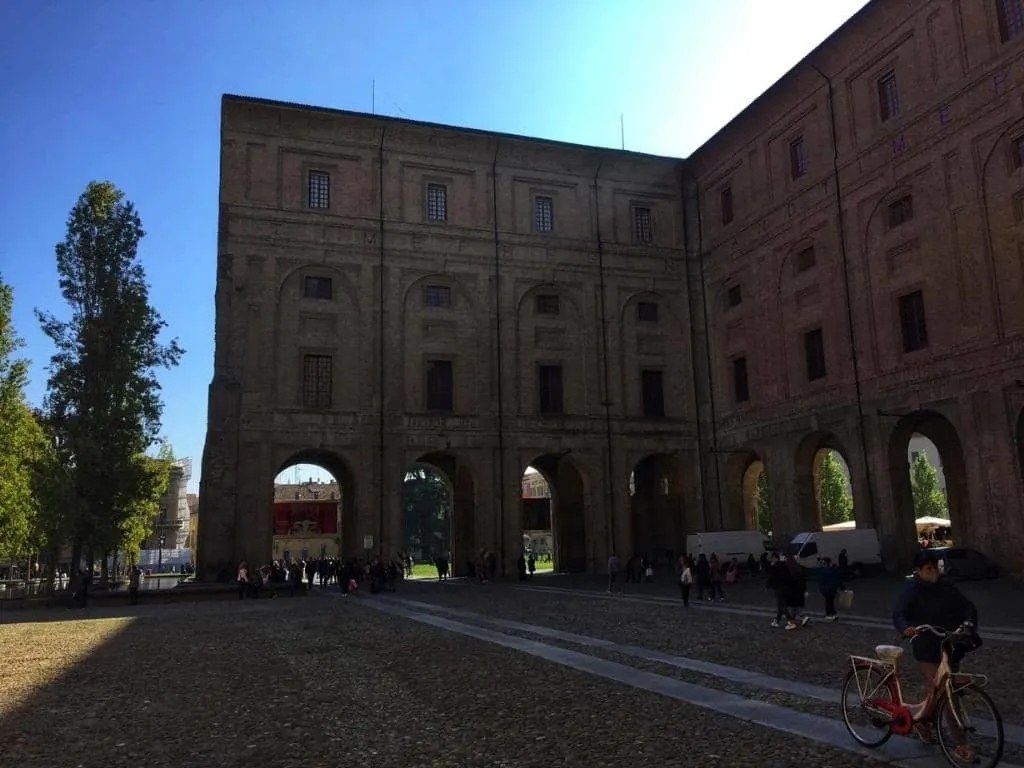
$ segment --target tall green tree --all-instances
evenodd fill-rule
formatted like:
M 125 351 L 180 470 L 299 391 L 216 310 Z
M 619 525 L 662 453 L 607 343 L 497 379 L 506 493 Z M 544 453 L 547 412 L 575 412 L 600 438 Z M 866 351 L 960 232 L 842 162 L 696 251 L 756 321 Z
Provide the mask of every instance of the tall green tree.
M 767 472 L 762 469 L 757 478 L 754 490 L 754 499 L 757 527 L 762 534 L 768 535 L 773 532 L 772 509 L 770 486 L 768 480 Z
M 16 356 L 24 343 L 16 332 L 13 322 L 13 289 L 0 278 L 0 559 L 15 559 L 30 553 L 34 544 L 33 538 L 39 507 L 32 488 L 33 466 L 43 448 L 45 435 L 25 400 L 24 389 L 27 383 L 28 360 Z
M 833 451 L 825 451 L 820 461 L 818 471 L 818 496 L 823 526 L 849 521 L 853 516 L 853 500 L 849 482 Z
M 912 492 L 915 514 L 917 518 L 928 516 L 943 518 L 948 518 L 948 507 L 947 498 L 939 486 L 937 470 L 930 462 L 926 453 L 922 451 L 913 456 L 910 466 Z
M 405 523 L 405 550 L 416 556 L 423 552 L 435 555 L 450 551 L 451 547 L 450 525 L 452 502 L 451 490 L 444 474 L 428 466 L 416 465 L 407 472 L 403 485 L 403 499 Z
M 122 543 L 123 525 L 147 493 L 149 478 L 145 466 L 136 459 L 157 439 L 162 409 L 156 370 L 176 365 L 183 353 L 175 339 L 164 345 L 159 339 L 165 323 L 149 301 L 149 291 L 137 248 L 145 232 L 134 207 L 112 183 L 91 181 L 70 212 L 65 239 L 55 247 L 61 292 L 71 312 L 68 320 L 36 310 L 44 332 L 53 342 L 57 351 L 51 360 L 46 401 L 47 415 L 64 445 L 75 500 L 69 507 L 68 533 L 73 545 L 72 556 L 76 564 L 83 548 L 94 556 L 116 549 Z

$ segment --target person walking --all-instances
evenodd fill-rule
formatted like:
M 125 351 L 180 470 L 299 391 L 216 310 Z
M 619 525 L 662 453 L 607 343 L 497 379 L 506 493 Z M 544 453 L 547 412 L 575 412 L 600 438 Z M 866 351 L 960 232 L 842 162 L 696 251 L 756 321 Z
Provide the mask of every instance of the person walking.
M 140 586 L 141 574 L 141 570 L 137 565 L 133 565 L 131 569 L 129 582 L 130 600 L 131 605 L 137 605 Z
M 684 607 L 689 607 L 689 598 L 694 579 L 693 573 L 688 559 L 684 557 L 682 560 L 682 568 L 680 576 L 680 586 L 681 596 Z
M 613 550 L 607 562 L 608 578 L 608 593 L 611 594 L 615 589 L 619 573 L 620 564 L 619 559 Z
M 824 599 L 825 605 L 825 621 L 833 621 L 837 620 L 836 603 L 836 598 L 840 590 L 843 589 L 842 574 L 838 566 L 828 557 L 824 557 L 817 571 L 816 578 L 819 589 Z
M 770 623 L 772 627 L 779 627 L 784 617 L 788 619 L 787 598 L 791 588 L 791 576 L 785 564 L 780 558 L 778 553 L 773 552 L 770 557 L 770 561 L 767 571 L 767 577 L 765 589 L 773 594 L 775 598 L 776 614 Z
M 801 615 L 806 603 L 807 589 L 807 570 L 797 562 L 794 556 L 787 554 L 785 565 L 790 577 L 789 586 L 786 597 L 786 609 L 788 620 L 786 626 L 786 630 L 794 630 L 800 627 L 807 627 L 811 618 L 805 614 Z

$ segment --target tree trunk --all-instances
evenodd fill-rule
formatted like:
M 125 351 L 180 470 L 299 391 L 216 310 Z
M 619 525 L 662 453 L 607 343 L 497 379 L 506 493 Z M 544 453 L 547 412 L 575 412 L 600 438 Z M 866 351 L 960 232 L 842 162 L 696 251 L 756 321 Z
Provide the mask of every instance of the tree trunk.
M 79 538 L 75 538 L 72 543 L 72 550 L 70 571 L 72 575 L 81 569 L 81 562 L 83 555 L 83 541 Z

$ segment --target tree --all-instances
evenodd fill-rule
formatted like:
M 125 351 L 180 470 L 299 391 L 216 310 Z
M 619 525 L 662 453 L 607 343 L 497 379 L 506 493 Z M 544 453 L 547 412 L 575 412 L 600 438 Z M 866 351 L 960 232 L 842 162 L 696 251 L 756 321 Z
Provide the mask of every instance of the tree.
M 762 470 L 757 477 L 754 490 L 754 502 L 756 515 L 757 527 L 762 534 L 769 535 L 773 532 L 772 511 L 770 488 L 766 471 Z
M 0 447 L 0 559 L 15 559 L 31 552 L 36 519 L 39 509 L 32 487 L 34 463 L 43 449 L 45 435 L 25 400 L 24 389 L 27 382 L 27 360 L 15 356 L 24 343 L 13 327 L 13 289 L 0 278 Z
M 830 451 L 825 451 L 820 461 L 818 471 L 818 496 L 823 526 L 849 521 L 853 517 L 853 501 L 848 480 L 834 453 Z
M 91 556 L 115 549 L 120 543 L 125 524 L 148 494 L 151 482 L 148 468 L 138 459 L 157 437 L 162 409 L 155 370 L 175 366 L 183 353 L 175 339 L 165 345 L 158 340 L 165 323 L 149 302 L 148 287 L 137 249 L 144 234 L 139 216 L 120 190 L 108 182 L 90 182 L 70 212 L 65 239 L 55 247 L 61 292 L 71 311 L 70 320 L 58 320 L 53 314 L 35 311 L 44 331 L 58 349 L 51 360 L 46 401 L 47 416 L 62 442 L 75 499 L 68 507 L 67 533 L 71 537 L 73 562 L 77 563 L 84 546 Z
M 408 552 L 429 552 L 436 555 L 449 550 L 451 545 L 449 524 L 451 507 L 451 492 L 446 478 L 441 472 L 425 466 L 415 466 L 407 472 L 403 486 L 403 497 L 405 521 L 405 545 Z
M 937 470 L 930 462 L 926 453 L 922 450 L 914 456 L 911 462 L 911 481 L 914 509 L 916 518 L 928 516 L 942 518 L 948 518 L 948 506 L 946 497 L 939 486 Z

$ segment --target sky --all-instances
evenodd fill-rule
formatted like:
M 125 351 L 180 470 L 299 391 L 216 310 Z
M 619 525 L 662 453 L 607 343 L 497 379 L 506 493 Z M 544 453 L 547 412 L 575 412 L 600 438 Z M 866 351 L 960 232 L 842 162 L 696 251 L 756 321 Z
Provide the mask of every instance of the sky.
M 206 423 L 207 388 L 212 376 L 220 98 L 226 92 L 414 119 L 610 147 L 682 157 L 691 153 L 866 3 L 862 0 L 443 0 L 427 3 L 410 0 L 309 0 L 284 3 L 267 0 L 151 0 L 7 0 L 0 5 L 0 185 L 0 278 L 15 288 L 14 322 L 32 366 L 26 395 L 33 405 L 42 403 L 52 347 L 33 316 L 33 307 L 66 315 L 58 284 L 53 246 L 63 239 L 67 214 L 90 180 L 112 180 L 137 207 L 147 234 L 139 246 L 153 303 L 168 324 L 165 340 L 176 337 L 187 352 L 178 368 L 159 372 L 164 407 L 162 431 L 178 455 L 193 457 L 192 491 L 198 487 Z M 316 467 L 299 467 L 302 479 L 328 477 Z

